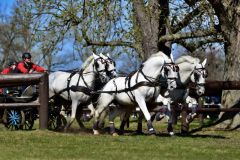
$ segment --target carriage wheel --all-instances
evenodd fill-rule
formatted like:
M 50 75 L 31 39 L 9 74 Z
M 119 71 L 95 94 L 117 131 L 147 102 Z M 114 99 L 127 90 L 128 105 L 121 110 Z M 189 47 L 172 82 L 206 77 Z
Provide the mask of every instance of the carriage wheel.
M 63 128 L 67 123 L 67 122 L 66 118 L 62 115 L 61 114 L 55 115 L 51 114 L 49 115 L 48 128 L 49 130 L 53 130 L 55 131 L 63 129 Z
M 26 130 L 32 130 L 34 124 L 34 120 L 35 120 L 34 114 L 32 110 L 28 110 L 24 112 L 24 119 L 23 123 L 20 127 L 21 129 Z
M 6 116 L 6 120 L 5 127 L 9 129 L 10 130 L 17 130 L 19 129 L 21 124 L 23 124 L 24 115 L 23 111 L 14 109 L 6 109 L 5 112 Z

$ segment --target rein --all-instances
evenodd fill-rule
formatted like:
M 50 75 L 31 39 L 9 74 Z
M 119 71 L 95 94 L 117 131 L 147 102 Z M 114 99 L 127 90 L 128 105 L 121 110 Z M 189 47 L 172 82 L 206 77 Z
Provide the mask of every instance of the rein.
M 95 91 L 86 87 L 80 86 L 72 86 L 70 87 L 73 92 L 82 92 L 89 95 L 93 94 L 110 93 L 115 93 L 130 92 L 133 97 L 132 91 L 140 87 L 145 86 L 154 87 L 159 86 L 160 83 L 161 85 L 161 81 L 159 79 L 146 76 L 142 71 L 143 65 L 142 65 L 140 69 L 137 72 L 140 73 L 143 75 L 143 76 L 147 81 L 138 82 L 137 84 L 137 78 L 136 80 L 136 84 L 131 87 L 129 82 L 128 84 L 127 81 L 130 82 L 130 80 L 133 74 L 136 73 L 136 72 L 134 72 L 127 77 L 126 76 L 126 81 L 125 85 L 129 85 L 127 86 L 129 87 L 124 89 L 118 90 L 116 85 L 116 91 L 105 91 L 99 90 Z M 152 81 L 148 78 L 151 78 L 155 80 L 156 81 Z M 161 70 L 162 71 L 164 67 L 162 67 Z M 136 76 L 138 77 L 139 74 Z
M 83 92 L 83 93 L 91 95 L 92 94 L 110 93 L 119 93 L 132 91 L 140 87 L 145 86 L 154 87 L 158 85 L 160 83 L 156 82 L 157 83 L 149 82 L 140 82 L 131 87 L 119 90 L 111 91 L 105 91 L 99 90 L 95 91 L 90 89 L 86 87 L 80 86 L 71 86 L 70 89 L 74 92 Z

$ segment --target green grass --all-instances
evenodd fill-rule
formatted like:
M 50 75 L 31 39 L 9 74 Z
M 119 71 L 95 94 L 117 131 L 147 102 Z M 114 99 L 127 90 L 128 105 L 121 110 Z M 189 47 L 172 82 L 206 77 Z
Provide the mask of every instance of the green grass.
M 162 122 L 162 123 L 154 124 L 161 133 L 156 136 L 128 134 L 127 136 L 123 136 L 113 137 L 107 134 L 96 136 L 76 129 L 76 124 L 73 124 L 71 133 L 61 133 L 57 132 L 36 130 L 28 131 L 7 131 L 2 127 L 0 127 L 0 159 L 14 160 L 29 159 L 53 159 L 64 160 L 68 159 L 72 160 L 77 159 L 107 160 L 111 159 L 116 160 L 125 160 L 129 159 L 134 160 L 140 160 L 179 159 L 196 160 L 201 159 L 222 160 L 220 159 L 229 160 L 239 159 L 240 155 L 239 149 L 240 145 L 240 131 L 234 131 L 230 132 L 224 131 L 201 131 L 189 136 L 181 136 L 179 135 L 172 137 L 167 136 L 166 131 L 166 124 Z M 136 127 L 136 123 L 132 123 L 130 130 L 134 130 Z M 86 126 L 90 129 L 92 123 L 87 123 Z M 179 126 L 175 126 L 177 133 Z M 198 125 L 193 123 L 193 127 Z

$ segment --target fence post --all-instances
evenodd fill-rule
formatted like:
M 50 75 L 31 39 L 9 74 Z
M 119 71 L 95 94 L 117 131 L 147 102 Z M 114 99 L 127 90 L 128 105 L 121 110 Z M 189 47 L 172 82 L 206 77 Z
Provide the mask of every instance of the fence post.
M 42 129 L 47 129 L 48 127 L 48 103 L 49 93 L 48 89 L 49 91 L 48 74 L 46 73 L 44 73 L 42 77 L 41 75 L 39 86 L 39 100 L 40 104 L 39 113 L 39 128 Z

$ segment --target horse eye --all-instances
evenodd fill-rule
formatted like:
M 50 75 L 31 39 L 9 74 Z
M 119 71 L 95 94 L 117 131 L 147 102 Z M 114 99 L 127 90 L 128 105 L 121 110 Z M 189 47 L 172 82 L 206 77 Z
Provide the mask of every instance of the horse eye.
M 203 74 L 203 77 L 206 78 L 208 77 L 208 73 L 207 72 Z
M 197 80 L 199 77 L 197 72 L 194 72 L 194 78 Z
M 166 67 L 164 67 L 164 74 L 167 75 L 168 73 L 168 68 Z
M 208 76 L 208 71 L 206 69 L 205 74 L 205 78 L 209 77 Z

